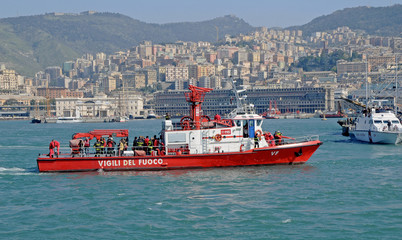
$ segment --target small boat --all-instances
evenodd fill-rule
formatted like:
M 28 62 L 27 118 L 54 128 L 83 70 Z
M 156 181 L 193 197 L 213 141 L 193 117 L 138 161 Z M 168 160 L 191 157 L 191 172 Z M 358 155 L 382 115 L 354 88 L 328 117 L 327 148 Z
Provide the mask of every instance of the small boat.
M 56 123 L 80 123 L 84 122 L 84 120 L 80 115 L 80 113 L 77 107 L 76 111 L 75 116 L 69 117 L 58 117 L 56 121 Z
M 58 117 L 56 121 L 56 123 L 82 123 L 83 121 L 83 119 L 79 117 Z
M 402 126 L 400 121 L 397 116 L 398 112 L 397 104 L 398 94 L 397 87 L 395 89 L 395 93 L 394 111 L 382 108 L 382 102 L 386 102 L 388 100 L 380 99 L 374 99 L 368 102 L 369 92 L 369 83 L 367 80 L 367 71 L 366 74 L 366 101 L 367 103 L 366 108 L 359 117 L 355 118 L 350 125 L 343 125 L 342 135 L 346 136 L 349 135 L 353 139 L 364 142 L 383 144 L 398 144 L 402 143 Z M 396 70 L 395 85 L 397 86 L 397 72 Z M 374 104 L 378 104 L 376 108 Z
M 269 109 L 261 115 L 266 119 L 279 119 L 279 115 L 281 114 L 280 110 L 277 108 L 277 104 L 276 101 L 274 102 L 275 106 L 273 109 L 272 104 L 272 102 L 270 101 L 269 105 Z
M 151 110 L 150 110 L 147 115 L 147 119 L 156 119 L 156 117 L 155 113 Z
M 351 125 L 346 125 L 342 126 L 349 128 L 343 132 L 347 131 L 350 137 L 357 140 L 370 143 L 391 144 L 397 144 L 402 143 L 402 126 L 399 120 L 393 112 L 389 110 L 384 110 L 372 108 L 370 111 L 364 111 L 362 115 L 356 118 Z M 344 134 L 342 135 L 348 136 Z
M 115 122 L 126 122 L 130 119 L 126 116 L 117 116 L 115 120 Z
M 41 123 L 41 119 L 36 117 L 34 117 L 33 119 L 32 117 L 31 123 Z
M 326 112 L 320 115 L 320 118 L 343 118 L 347 117 L 347 115 L 339 111 L 335 112 L 333 111 L 330 111 Z
M 95 148 L 96 152 L 84 151 L 70 144 L 71 149 L 70 153 L 61 154 L 57 157 L 40 154 L 36 161 L 40 172 L 84 171 L 151 170 L 165 170 L 199 168 L 286 164 L 301 164 L 307 161 L 322 143 L 317 136 L 308 136 L 296 138 L 285 137 L 280 142 L 264 136 L 262 126 L 264 118 L 255 113 L 253 104 L 243 104 L 239 103 L 241 99 L 233 83 L 235 93 L 238 100 L 237 107 L 226 119 L 219 119 L 213 120 L 209 117 L 201 114 L 201 104 L 204 100 L 205 94 L 213 89 L 189 86 L 190 92 L 185 93 L 186 101 L 190 103 L 190 115 L 182 117 L 179 122 L 173 123 L 170 119 L 162 121 L 162 128 L 159 138 L 153 141 L 160 144 L 145 146 L 134 146 L 122 152 L 111 150 L 106 152 Z M 87 133 L 75 133 L 72 140 L 85 138 L 94 139 L 100 139 L 104 137 L 111 137 L 124 139 L 128 138 L 128 129 L 108 129 L 106 130 L 94 130 Z

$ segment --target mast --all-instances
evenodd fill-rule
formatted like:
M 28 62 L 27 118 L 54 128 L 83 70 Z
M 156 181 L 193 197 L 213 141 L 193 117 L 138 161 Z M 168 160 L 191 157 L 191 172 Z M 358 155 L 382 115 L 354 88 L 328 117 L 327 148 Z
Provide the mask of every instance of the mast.
M 242 100 L 239 96 L 239 93 L 243 91 L 241 90 L 238 91 L 235 84 L 235 79 L 234 81 L 232 77 L 230 77 L 231 83 L 233 88 L 233 92 L 235 93 L 237 108 L 238 109 L 242 108 L 243 104 Z
M 368 110 L 368 57 L 366 54 L 366 72 L 365 76 L 366 82 L 366 110 Z
M 47 117 L 50 117 L 50 101 L 49 86 L 48 88 L 49 83 L 47 81 L 46 84 L 46 111 Z
M 396 66 L 395 71 L 395 87 L 396 91 L 395 96 L 396 94 L 395 99 L 395 115 L 399 114 L 398 113 L 398 63 L 399 63 L 398 59 L 398 55 L 396 53 L 395 58 L 395 62 Z

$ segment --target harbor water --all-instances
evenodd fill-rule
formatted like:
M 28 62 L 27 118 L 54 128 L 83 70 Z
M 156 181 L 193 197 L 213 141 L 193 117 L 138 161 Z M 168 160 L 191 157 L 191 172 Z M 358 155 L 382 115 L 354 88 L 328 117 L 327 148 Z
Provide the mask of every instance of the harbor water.
M 402 145 L 377 145 L 353 142 L 341 135 L 341 129 L 334 118 L 323 122 L 319 119 L 265 120 L 263 128 L 268 131 L 280 130 L 285 136 L 319 135 L 324 143 L 306 164 L 290 165 L 139 172 L 38 173 L 36 163 L 37 153 L 47 153 L 50 140 L 54 138 L 66 147 L 74 132 L 87 132 L 94 129 L 130 129 L 130 144 L 135 136 L 157 136 L 161 127 L 161 120 L 136 120 L 123 123 L 31 124 L 26 121 L 0 121 L 0 160 L 0 239 L 402 239 Z

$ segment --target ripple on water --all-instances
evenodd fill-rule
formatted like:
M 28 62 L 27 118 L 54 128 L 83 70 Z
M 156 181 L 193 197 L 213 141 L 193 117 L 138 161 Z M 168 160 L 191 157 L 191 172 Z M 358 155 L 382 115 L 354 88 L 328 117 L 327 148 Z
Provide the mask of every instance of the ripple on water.
M 22 122 L 0 123 L 4 136 L 0 140 L 0 191 L 2 195 L 0 207 L 0 235 L 12 239 L 58 239 L 62 238 L 75 239 L 89 238 L 120 239 L 271 239 L 338 239 L 345 238 L 392 239 L 402 235 L 402 205 L 400 201 L 402 194 L 401 156 L 402 148 L 398 146 L 359 144 L 341 136 L 336 120 L 321 121 L 320 119 L 296 120 L 286 120 L 264 121 L 264 129 L 272 131 L 279 129 L 286 135 L 299 136 L 308 134 L 319 134 L 324 143 L 306 164 L 293 166 L 272 166 L 145 172 L 38 173 L 35 160 L 39 148 L 46 152 L 48 143 L 53 137 L 66 144 L 72 135 L 71 125 L 28 125 Z M 128 122 L 123 125 L 135 135 L 150 135 L 159 134 L 154 124 L 161 124 L 161 120 Z M 83 132 L 94 129 L 122 128 L 122 124 L 74 124 L 74 132 Z M 26 137 L 30 137 L 35 144 L 26 144 Z

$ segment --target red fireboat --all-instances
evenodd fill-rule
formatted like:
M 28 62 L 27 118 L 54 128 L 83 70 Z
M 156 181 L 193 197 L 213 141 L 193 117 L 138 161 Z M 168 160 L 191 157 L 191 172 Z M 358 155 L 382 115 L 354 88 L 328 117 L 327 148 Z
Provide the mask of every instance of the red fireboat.
M 239 92 L 233 83 L 234 92 L 237 99 L 237 108 L 229 114 L 229 118 L 212 120 L 208 116 L 202 115 L 201 106 L 206 93 L 213 89 L 203 88 L 190 85 L 189 92 L 185 93 L 186 101 L 190 103 L 190 115 L 182 118 L 179 123 L 174 123 L 169 119 L 163 120 L 160 135 L 160 144 L 150 149 L 146 146 L 136 146 L 120 152 L 114 149 L 110 151 L 98 151 L 94 152 L 95 148 L 84 149 L 76 141 L 85 138 L 98 140 L 105 137 L 122 138 L 128 138 L 128 130 L 96 130 L 86 133 L 76 133 L 70 142 L 71 152 L 67 154 L 61 154 L 57 156 L 49 156 L 49 154 L 40 154 L 37 160 L 39 172 L 91 171 L 144 170 L 164 170 L 221 167 L 287 164 L 300 164 L 306 162 L 322 143 L 317 136 L 309 136 L 297 138 L 284 137 L 279 139 L 266 138 L 262 129 L 263 117 L 255 113 L 253 104 L 242 104 L 243 98 L 239 97 Z

